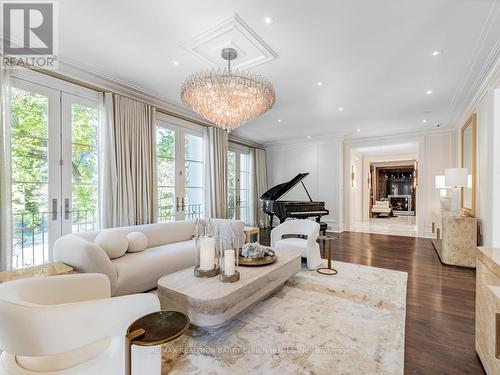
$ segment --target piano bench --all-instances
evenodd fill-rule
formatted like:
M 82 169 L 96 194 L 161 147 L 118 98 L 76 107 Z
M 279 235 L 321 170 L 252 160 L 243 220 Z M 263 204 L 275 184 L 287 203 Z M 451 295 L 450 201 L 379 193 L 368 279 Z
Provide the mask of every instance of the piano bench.
M 319 223 L 320 227 L 320 232 L 322 235 L 326 235 L 326 231 L 328 228 L 328 227 L 327 223 L 323 222 L 321 222 Z

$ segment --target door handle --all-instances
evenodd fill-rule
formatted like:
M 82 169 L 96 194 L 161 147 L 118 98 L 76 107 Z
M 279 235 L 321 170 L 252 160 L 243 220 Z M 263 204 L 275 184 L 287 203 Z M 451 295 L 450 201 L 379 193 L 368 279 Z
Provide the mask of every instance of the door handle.
M 186 198 L 182 197 L 182 211 L 185 211 L 185 206 L 186 208 L 185 203 L 185 199 Z
M 176 211 L 179 212 L 180 208 L 179 201 L 179 197 L 176 197 Z
M 73 211 L 70 210 L 70 205 L 69 198 L 65 198 L 65 218 L 66 220 L 70 218 L 70 215 Z
M 57 198 L 53 198 L 52 201 L 52 220 L 57 220 L 58 215 Z

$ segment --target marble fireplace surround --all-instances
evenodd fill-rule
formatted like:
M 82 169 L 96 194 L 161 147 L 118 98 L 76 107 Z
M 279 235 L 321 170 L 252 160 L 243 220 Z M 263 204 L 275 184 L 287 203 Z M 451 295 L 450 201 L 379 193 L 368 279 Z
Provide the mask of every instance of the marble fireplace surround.
M 163 374 L 207 373 L 214 374 L 247 374 L 251 373 L 282 374 L 340 373 L 345 374 L 404 374 L 404 350 L 407 273 L 340 262 L 335 262 L 334 266 L 339 272 L 337 276 L 325 276 L 315 272 L 303 270 L 289 280 L 284 287 L 223 327 L 215 329 L 191 328 L 184 336 L 162 347 Z

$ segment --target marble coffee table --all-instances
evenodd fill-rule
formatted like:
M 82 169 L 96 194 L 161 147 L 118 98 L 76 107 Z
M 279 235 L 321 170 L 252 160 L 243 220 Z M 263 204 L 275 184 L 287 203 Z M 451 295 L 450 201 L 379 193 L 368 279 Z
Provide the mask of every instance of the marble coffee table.
M 238 267 L 240 274 L 240 280 L 233 283 L 223 283 L 217 277 L 207 278 L 201 278 L 194 276 L 192 267 L 165 276 L 158 281 L 158 295 L 163 310 L 170 310 L 182 312 L 188 316 L 192 324 L 201 327 L 217 327 L 225 324 L 244 310 L 259 302 L 281 286 L 290 278 L 301 270 L 301 258 L 297 252 L 289 250 L 276 250 L 278 261 L 268 266 L 254 267 Z

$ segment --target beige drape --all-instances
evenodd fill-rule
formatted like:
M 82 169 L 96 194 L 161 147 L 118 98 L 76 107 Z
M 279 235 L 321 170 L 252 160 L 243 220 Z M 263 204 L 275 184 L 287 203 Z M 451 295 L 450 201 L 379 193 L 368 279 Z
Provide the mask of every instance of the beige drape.
M 101 226 L 105 228 L 121 226 L 146 224 L 156 222 L 156 179 L 155 172 L 156 168 L 155 151 L 156 144 L 155 135 L 155 108 L 144 103 L 115 94 L 105 94 L 102 106 L 102 113 L 101 117 L 103 128 L 103 165 L 102 176 L 103 188 L 101 196 Z
M 203 134 L 205 158 L 205 218 L 227 218 L 227 163 L 228 141 L 228 135 L 226 131 L 222 129 L 214 127 L 207 127 L 203 129 Z
M 11 209 L 11 182 L 10 149 L 10 81 L 8 72 L 5 67 L 0 66 L 0 83 L 1 87 L 0 96 L 0 185 L 0 271 L 11 269 L 12 245 L 12 232 Z
M 251 206 L 252 208 L 251 213 L 252 225 L 262 227 L 267 227 L 269 224 L 269 219 L 268 215 L 264 213 L 261 206 L 260 197 L 262 194 L 268 190 L 267 175 L 267 163 L 265 150 L 255 148 L 251 148 L 250 158 L 251 164 Z

